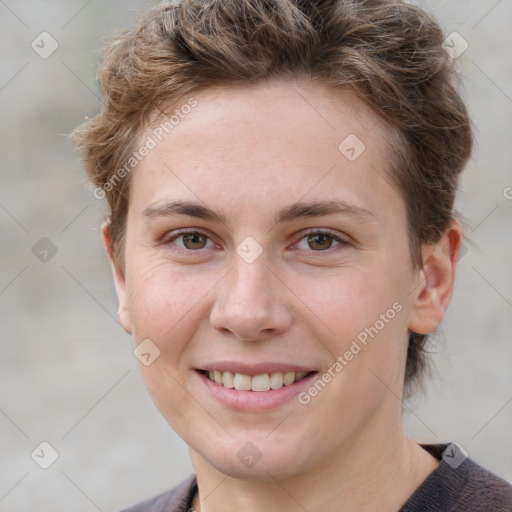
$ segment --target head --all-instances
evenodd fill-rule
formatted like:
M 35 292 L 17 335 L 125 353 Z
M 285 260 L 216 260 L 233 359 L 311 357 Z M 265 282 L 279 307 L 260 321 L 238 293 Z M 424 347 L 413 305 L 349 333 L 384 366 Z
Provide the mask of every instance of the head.
M 119 321 L 139 344 L 149 339 L 161 354 L 151 365 L 141 366 L 148 389 L 165 418 L 195 451 L 220 469 L 242 471 L 234 457 L 222 462 L 209 448 L 216 443 L 235 455 L 246 439 L 259 447 L 270 469 L 284 471 L 290 461 L 280 452 L 295 453 L 297 464 L 312 465 L 377 418 L 391 418 L 397 396 L 419 384 L 426 368 L 425 341 L 439 324 L 450 299 L 462 230 L 453 210 L 458 178 L 470 155 L 472 143 L 469 117 L 457 90 L 456 75 L 449 57 L 442 48 L 443 35 L 437 23 L 421 9 L 399 1 L 211 0 L 175 0 L 151 9 L 132 27 L 115 36 L 106 49 L 98 76 L 104 100 L 99 114 L 74 131 L 89 177 L 109 205 L 103 238 L 113 266 L 120 306 Z M 243 360 L 256 363 L 291 360 L 293 364 L 331 377 L 324 390 L 302 395 L 307 418 L 325 418 L 300 424 L 293 417 L 269 438 L 270 427 L 297 410 L 297 402 L 264 413 L 247 414 L 202 400 L 206 395 L 198 370 L 208 369 L 210 362 Z M 326 441 L 319 449 L 301 442 L 320 432 Z M 345 365 L 337 357 L 352 353 Z M 396 391 L 392 398 L 383 381 Z M 340 418 L 330 412 L 338 406 Z

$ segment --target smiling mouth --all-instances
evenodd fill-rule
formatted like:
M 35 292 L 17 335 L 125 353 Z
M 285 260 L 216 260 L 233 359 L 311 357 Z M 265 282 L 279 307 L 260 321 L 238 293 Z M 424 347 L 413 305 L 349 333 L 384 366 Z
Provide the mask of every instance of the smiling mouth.
M 247 391 L 262 392 L 279 389 L 285 386 L 290 386 L 316 372 L 316 371 L 289 372 L 283 373 L 279 372 L 269 373 L 265 373 L 253 376 L 246 374 L 229 372 L 229 371 L 222 372 L 217 370 L 198 370 L 211 381 L 220 386 L 241 391 Z

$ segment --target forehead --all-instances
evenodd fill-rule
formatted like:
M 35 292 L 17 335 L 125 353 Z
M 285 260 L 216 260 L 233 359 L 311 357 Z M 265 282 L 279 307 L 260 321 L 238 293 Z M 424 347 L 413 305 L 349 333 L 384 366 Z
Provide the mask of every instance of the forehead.
M 224 134 L 229 134 L 229 123 L 235 131 L 242 127 L 246 130 L 244 135 L 248 135 L 247 128 L 254 127 L 253 135 L 262 127 L 268 140 L 272 134 L 285 142 L 287 134 L 296 139 L 302 133 L 306 138 L 318 141 L 319 137 L 335 133 L 340 136 L 349 129 L 357 131 L 360 136 L 368 140 L 377 137 L 392 141 L 392 129 L 366 104 L 349 88 L 338 88 L 297 78 L 289 81 L 274 79 L 259 83 L 242 86 L 216 86 L 201 90 L 177 101 L 164 113 L 152 113 L 150 124 L 144 135 L 163 127 L 162 137 L 171 139 L 193 121 L 195 130 L 200 128 L 203 133 L 209 129 L 213 142 Z M 193 137 L 187 142 L 194 143 Z
M 151 125 L 141 137 L 141 141 L 155 138 L 155 146 L 136 168 L 130 201 L 143 198 L 146 203 L 168 200 L 169 193 L 188 198 L 200 194 L 202 199 L 217 202 L 228 199 L 232 203 L 241 203 L 250 196 L 261 206 L 267 204 L 269 197 L 282 201 L 284 190 L 289 200 L 298 199 L 305 194 L 321 196 L 338 189 L 352 203 L 376 203 L 382 194 L 397 196 L 388 176 L 391 131 L 354 93 L 306 82 L 292 82 L 275 81 L 246 87 L 215 87 L 184 98 L 165 115 L 154 117 Z

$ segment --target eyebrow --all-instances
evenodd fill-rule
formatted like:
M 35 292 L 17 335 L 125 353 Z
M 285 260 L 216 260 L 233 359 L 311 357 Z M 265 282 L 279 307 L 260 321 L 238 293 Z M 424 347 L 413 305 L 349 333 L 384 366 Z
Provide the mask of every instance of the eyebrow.
M 274 218 L 275 223 L 289 222 L 305 218 L 342 214 L 349 216 L 369 220 L 377 224 L 377 218 L 373 213 L 366 209 L 346 202 L 342 200 L 324 200 L 326 201 L 297 202 L 285 207 L 278 211 Z M 148 220 L 155 217 L 166 216 L 184 215 L 197 218 L 219 222 L 229 226 L 229 222 L 225 215 L 217 212 L 205 205 L 189 201 L 179 200 L 177 201 L 149 206 L 143 212 L 143 217 Z

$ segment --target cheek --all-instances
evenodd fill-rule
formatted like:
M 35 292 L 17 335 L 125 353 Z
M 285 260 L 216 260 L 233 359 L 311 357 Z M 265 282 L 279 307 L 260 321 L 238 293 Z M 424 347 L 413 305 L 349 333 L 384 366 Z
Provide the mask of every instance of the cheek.
M 318 330 L 314 334 L 324 342 L 332 357 L 342 356 L 342 369 L 338 366 L 337 376 L 343 374 L 343 378 L 336 379 L 339 384 L 346 379 L 352 383 L 350 389 L 357 381 L 357 388 L 362 394 L 374 392 L 374 384 L 378 384 L 378 378 L 370 372 L 372 371 L 387 383 L 401 373 L 407 336 L 407 291 L 407 285 L 397 272 L 388 268 L 388 272 L 382 272 L 377 268 L 363 271 L 356 269 L 344 270 L 329 282 L 328 292 L 322 292 L 322 287 L 311 289 L 304 302 L 311 306 L 316 318 L 314 322 Z M 339 390 L 348 389 L 343 384 Z M 306 287 L 303 291 L 305 297 Z
M 177 432 L 185 437 L 186 433 L 180 430 L 180 426 L 188 424 L 193 420 L 194 402 L 186 390 L 186 374 L 181 371 L 180 363 L 188 342 L 194 335 L 201 317 L 206 314 L 204 299 L 206 283 L 192 276 L 185 276 L 171 269 L 168 263 L 151 264 L 150 259 L 140 257 L 138 266 L 135 262 L 127 273 L 128 306 L 133 327 L 133 335 L 137 345 L 147 338 L 156 345 L 160 352 L 157 358 L 149 365 L 139 364 L 140 371 L 150 396 L 162 415 Z
M 191 338 L 202 315 L 206 315 L 207 299 L 208 291 L 212 289 L 215 283 L 214 277 L 190 272 L 179 272 L 174 269 L 166 262 L 151 263 L 148 258 L 140 258 L 139 262 L 135 261 L 133 267 L 133 271 L 127 275 L 128 306 L 133 327 L 133 331 L 136 342 L 148 338 L 155 342 L 166 355 L 176 354 L 182 350 L 187 340 Z
M 319 286 L 317 281 L 315 286 L 302 286 L 297 293 L 318 317 L 320 321 L 335 335 L 343 339 L 354 338 L 377 321 L 380 315 L 386 312 L 396 302 L 400 300 L 400 294 L 401 285 L 391 277 L 377 270 L 341 269 L 339 274 L 326 281 L 323 286 Z
M 191 310 L 198 301 L 202 291 L 197 281 L 193 283 L 170 270 L 167 265 L 160 263 L 153 264 L 145 258 L 135 262 L 133 269 L 127 276 L 128 307 L 134 330 L 134 337 L 137 342 L 148 337 L 159 344 L 166 338 L 175 338 L 176 334 L 187 325 L 187 312 Z

